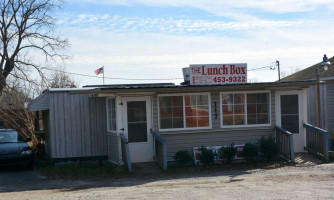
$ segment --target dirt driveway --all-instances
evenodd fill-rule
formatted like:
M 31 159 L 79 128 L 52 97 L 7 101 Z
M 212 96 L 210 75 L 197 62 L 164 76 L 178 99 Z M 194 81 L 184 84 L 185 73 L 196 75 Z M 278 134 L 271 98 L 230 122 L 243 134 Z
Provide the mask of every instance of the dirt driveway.
M 198 176 L 167 179 L 160 179 L 156 178 L 148 179 L 122 179 L 110 181 L 98 182 L 73 181 L 53 180 L 44 179 L 35 175 L 33 171 L 29 171 L 31 177 L 34 181 L 30 182 L 26 181 L 19 182 L 11 181 L 9 185 L 3 178 L 8 180 L 14 179 L 0 172 L 0 199 L 74 199 L 179 199 L 334 199 L 334 163 L 313 166 L 301 167 L 290 166 L 277 169 L 265 170 L 237 171 L 221 173 L 209 174 L 199 177 Z

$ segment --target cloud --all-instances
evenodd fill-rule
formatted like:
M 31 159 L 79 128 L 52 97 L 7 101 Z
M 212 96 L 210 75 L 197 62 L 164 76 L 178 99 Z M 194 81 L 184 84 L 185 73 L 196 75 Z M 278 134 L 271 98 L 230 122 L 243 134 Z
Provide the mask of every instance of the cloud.
M 323 13 L 314 15 L 318 18 L 310 17 L 295 17 L 295 13 L 287 17 L 281 13 L 301 12 L 308 12 L 319 9 L 321 7 L 327 8 L 329 1 L 324 0 L 316 1 L 307 0 L 303 1 L 295 0 L 288 1 L 282 0 L 266 2 L 255 0 L 238 2 L 232 1 L 173 1 L 152 1 L 148 0 L 126 1 L 101 1 L 91 1 L 91 2 L 108 5 L 121 5 L 130 6 L 137 5 L 156 6 L 193 7 L 213 13 L 212 17 L 195 18 L 190 16 L 182 16 L 164 17 L 159 15 L 142 17 L 131 15 L 114 16 L 108 13 L 90 14 L 68 14 L 60 19 L 58 23 L 64 32 L 69 38 L 72 45 L 71 53 L 73 58 L 68 67 L 68 71 L 90 74 L 99 66 L 106 66 L 106 76 L 136 78 L 159 78 L 182 77 L 182 67 L 198 63 L 221 63 L 246 62 L 250 68 L 254 68 L 266 66 L 276 60 L 280 61 L 282 70 L 292 66 L 300 66 L 305 67 L 318 62 L 322 59 L 323 54 L 327 53 L 330 57 L 334 55 L 334 30 L 332 26 L 334 17 L 322 17 Z M 248 78 L 256 78 L 260 81 L 277 81 L 277 71 L 264 70 L 249 72 Z M 82 84 L 98 84 L 103 81 L 83 77 Z M 254 12 L 279 13 L 276 17 L 259 16 Z M 124 81 L 115 80 L 106 83 L 132 83 L 145 81 Z M 328 11 L 324 16 L 333 16 Z M 231 19 L 223 18 L 217 16 L 227 16 Z M 180 83 L 179 79 L 173 82 Z
M 145 17 L 147 18 L 132 17 L 110 16 L 106 14 L 80 14 L 78 15 L 59 20 L 58 24 L 63 28 L 73 28 L 80 27 L 78 28 L 91 27 L 103 27 L 103 29 L 108 29 L 115 32 L 128 31 L 145 32 L 162 33 L 185 34 L 192 33 L 196 34 L 207 33 L 216 33 L 228 31 L 236 31 L 254 29 L 258 29 L 278 27 L 288 27 L 302 25 L 301 21 L 271 20 L 261 20 L 250 22 L 239 22 L 215 20 L 196 19 L 192 19 L 184 17 L 172 18 L 157 18 Z
M 258 17 L 249 13 L 249 9 L 254 9 L 258 12 L 277 13 L 285 13 L 306 12 L 313 11 L 320 8 L 323 10 L 328 7 L 332 7 L 333 0 L 277 0 L 273 1 L 253 0 L 236 1 L 224 0 L 220 1 L 214 0 L 185 0 L 181 1 L 177 0 L 158 0 L 160 1 L 152 0 L 101 0 L 97 1 L 93 0 L 73 0 L 69 2 L 73 2 L 77 3 L 83 1 L 95 4 L 106 5 L 113 5 L 130 6 L 141 5 L 155 7 L 157 6 L 162 7 L 191 7 L 201 9 L 219 16 L 224 16 L 229 17 L 233 19 L 246 21 L 249 20 L 254 20 L 258 19 Z

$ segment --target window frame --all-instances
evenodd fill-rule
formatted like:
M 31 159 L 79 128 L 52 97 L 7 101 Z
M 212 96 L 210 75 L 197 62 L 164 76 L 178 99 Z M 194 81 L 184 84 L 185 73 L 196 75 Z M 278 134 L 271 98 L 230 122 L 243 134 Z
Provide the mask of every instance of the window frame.
M 212 110 L 211 105 L 211 93 L 209 92 L 201 92 L 197 93 L 180 93 L 162 94 L 158 94 L 157 96 L 157 100 L 158 118 L 158 126 L 159 132 L 175 131 L 190 130 L 213 129 L 212 128 L 212 119 L 211 114 Z M 203 127 L 193 127 L 187 128 L 186 125 L 186 120 L 185 103 L 185 99 L 184 97 L 188 95 L 207 95 L 208 97 L 209 116 L 209 126 Z M 164 96 L 182 96 L 183 102 L 183 124 L 184 128 L 175 128 L 161 129 L 160 122 L 160 102 L 159 97 L 163 97 Z
M 106 112 L 107 124 L 106 122 L 107 128 L 107 132 L 110 133 L 116 133 L 117 135 L 117 105 L 116 98 L 114 97 L 109 97 L 107 98 L 106 99 Z M 108 114 L 109 110 L 109 101 L 110 99 L 114 99 L 115 101 L 115 121 L 116 119 L 115 124 L 115 130 L 110 129 L 109 125 L 109 121 L 113 119 L 110 119 Z
M 223 128 L 231 128 L 250 127 L 262 127 L 271 126 L 272 122 L 271 121 L 272 117 L 270 116 L 272 115 L 271 108 L 271 91 L 269 90 L 257 90 L 255 91 L 228 91 L 220 92 L 219 98 L 220 112 L 220 127 Z M 268 105 L 269 103 L 268 112 L 268 118 L 269 116 L 268 122 L 270 123 L 262 124 L 253 124 L 247 125 L 249 124 L 241 125 L 223 125 L 223 114 L 222 98 L 223 94 L 245 94 L 245 101 L 244 105 L 245 115 L 245 124 L 247 121 L 247 116 L 248 112 L 247 107 L 247 94 L 258 94 L 261 93 L 267 93 L 269 98 L 268 99 Z

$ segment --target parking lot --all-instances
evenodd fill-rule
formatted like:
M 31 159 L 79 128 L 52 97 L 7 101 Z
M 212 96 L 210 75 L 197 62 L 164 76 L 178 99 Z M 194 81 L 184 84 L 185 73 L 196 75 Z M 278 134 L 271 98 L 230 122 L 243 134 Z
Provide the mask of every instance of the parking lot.
M 309 166 L 290 166 L 274 169 L 265 170 L 235 171 L 218 173 L 195 175 L 191 175 L 186 177 L 170 178 L 166 177 L 146 178 L 125 178 L 101 181 L 56 180 L 52 180 L 41 177 L 33 170 L 8 170 L 0 172 L 0 199 L 98 199 L 228 199 L 333 199 L 334 195 L 334 163 Z

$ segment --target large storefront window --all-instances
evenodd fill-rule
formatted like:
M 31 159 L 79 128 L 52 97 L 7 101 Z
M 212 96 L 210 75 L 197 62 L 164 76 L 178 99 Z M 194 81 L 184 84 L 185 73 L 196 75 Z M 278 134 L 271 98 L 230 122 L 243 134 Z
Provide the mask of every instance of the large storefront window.
M 115 130 L 116 132 L 116 105 L 115 100 L 114 98 L 111 98 L 107 99 L 107 125 L 108 131 L 114 132 Z
M 269 124 L 269 93 L 224 93 L 221 95 L 222 119 L 222 127 L 231 126 L 237 126 L 254 125 Z
M 174 95 L 166 96 L 159 96 L 159 109 L 160 129 L 174 129 L 191 128 L 195 128 L 210 127 L 210 117 L 209 98 L 209 94 L 191 94 L 189 95 L 184 95 L 172 96 Z

